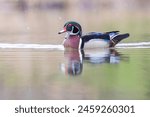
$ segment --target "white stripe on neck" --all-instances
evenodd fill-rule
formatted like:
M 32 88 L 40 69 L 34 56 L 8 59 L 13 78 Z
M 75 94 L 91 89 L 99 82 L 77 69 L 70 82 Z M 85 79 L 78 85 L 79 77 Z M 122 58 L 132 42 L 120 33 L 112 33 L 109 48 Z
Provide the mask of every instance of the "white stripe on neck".
M 80 38 L 78 49 L 81 49 L 82 39 Z

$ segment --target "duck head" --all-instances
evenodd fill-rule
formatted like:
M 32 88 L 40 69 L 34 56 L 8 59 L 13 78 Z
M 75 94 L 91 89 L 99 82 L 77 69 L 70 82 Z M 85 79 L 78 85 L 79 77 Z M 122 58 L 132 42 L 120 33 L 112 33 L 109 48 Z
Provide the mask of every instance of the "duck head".
M 65 24 L 63 28 L 63 30 L 59 31 L 58 34 L 61 34 L 66 32 L 67 33 L 69 34 L 67 35 L 74 35 L 75 36 L 76 35 L 81 36 L 82 34 L 82 29 L 80 24 L 76 22 L 72 21 L 70 21 L 66 23 Z
M 63 44 L 66 50 L 67 49 L 79 49 L 81 46 L 81 41 L 82 43 L 81 37 L 82 33 L 82 29 L 79 23 L 72 21 L 70 21 L 66 23 L 65 24 L 63 28 L 63 30 L 59 31 L 58 34 L 66 33 L 65 39 L 63 43 Z

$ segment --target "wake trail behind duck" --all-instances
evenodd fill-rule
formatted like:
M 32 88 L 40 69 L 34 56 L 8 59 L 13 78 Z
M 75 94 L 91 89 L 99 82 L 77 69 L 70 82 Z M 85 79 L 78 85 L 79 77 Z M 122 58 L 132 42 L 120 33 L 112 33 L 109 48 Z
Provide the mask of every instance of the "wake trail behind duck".
M 116 45 L 117 48 L 150 48 L 150 42 L 138 42 L 134 43 L 121 43 Z

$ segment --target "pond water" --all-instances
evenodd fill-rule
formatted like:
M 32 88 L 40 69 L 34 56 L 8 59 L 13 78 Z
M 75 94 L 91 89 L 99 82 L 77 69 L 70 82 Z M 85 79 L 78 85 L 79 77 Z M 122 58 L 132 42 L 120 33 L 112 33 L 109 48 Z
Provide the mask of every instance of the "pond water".
M 60 49 L 61 47 L 58 46 L 59 49 L 53 49 L 46 46 L 45 48 L 36 48 L 32 45 L 28 45 L 28 48 L 23 48 L 25 45 L 18 48 L 12 48 L 17 45 L 9 45 L 5 49 L 1 44 L 0 55 L 0 99 L 150 99 L 150 90 L 149 92 L 150 84 L 150 52 L 149 54 L 150 49 L 148 46 L 129 48 L 119 47 L 115 49 L 94 49 L 82 51 L 65 51 Z M 40 45 L 42 47 L 45 45 Z M 33 48 L 29 47 L 33 46 Z

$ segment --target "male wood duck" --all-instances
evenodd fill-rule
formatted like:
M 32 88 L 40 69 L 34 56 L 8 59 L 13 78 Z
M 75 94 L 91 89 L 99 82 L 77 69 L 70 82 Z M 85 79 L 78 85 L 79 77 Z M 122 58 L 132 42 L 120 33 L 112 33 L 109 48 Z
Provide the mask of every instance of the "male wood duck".
M 65 50 L 66 48 L 75 49 L 80 49 L 89 48 L 106 47 L 110 47 L 110 48 L 115 46 L 117 44 L 122 40 L 128 37 L 129 37 L 129 35 L 128 33 L 124 34 L 119 34 L 119 31 L 103 32 L 105 33 L 95 32 L 91 32 L 85 35 L 82 35 L 82 28 L 80 24 L 76 22 L 72 21 L 70 21 L 66 23 L 65 24 L 63 28 L 63 30 L 59 31 L 58 34 L 61 34 L 66 32 L 66 34 L 65 39 L 63 43 Z

